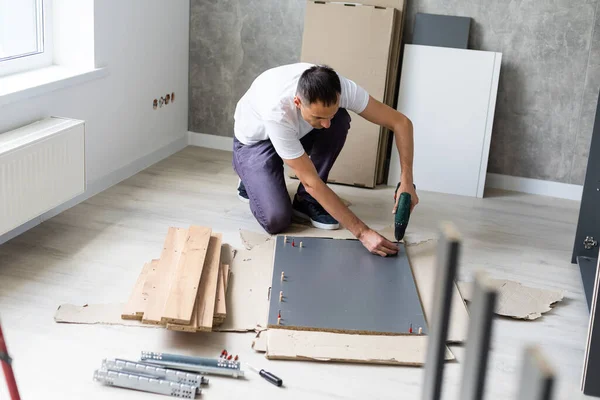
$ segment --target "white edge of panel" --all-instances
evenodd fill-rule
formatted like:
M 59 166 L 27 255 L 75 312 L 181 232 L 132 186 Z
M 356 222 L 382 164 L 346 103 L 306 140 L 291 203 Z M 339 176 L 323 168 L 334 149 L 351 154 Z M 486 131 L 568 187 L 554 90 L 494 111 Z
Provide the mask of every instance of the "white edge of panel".
M 491 84 L 490 85 L 490 95 L 488 105 L 488 112 L 481 157 L 480 165 L 480 169 L 477 190 L 477 198 L 483 198 L 485 187 L 491 142 L 496 106 L 502 57 L 501 53 L 496 52 L 494 55 L 494 67 Z

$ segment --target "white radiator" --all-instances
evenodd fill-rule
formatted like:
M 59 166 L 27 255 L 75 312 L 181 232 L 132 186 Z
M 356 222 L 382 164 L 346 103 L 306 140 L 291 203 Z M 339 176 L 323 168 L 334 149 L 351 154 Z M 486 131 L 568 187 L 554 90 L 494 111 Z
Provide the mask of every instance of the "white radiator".
M 51 117 L 17 129 L 0 134 L 0 236 L 81 194 L 85 191 L 85 151 L 84 147 L 85 125 L 83 121 Z

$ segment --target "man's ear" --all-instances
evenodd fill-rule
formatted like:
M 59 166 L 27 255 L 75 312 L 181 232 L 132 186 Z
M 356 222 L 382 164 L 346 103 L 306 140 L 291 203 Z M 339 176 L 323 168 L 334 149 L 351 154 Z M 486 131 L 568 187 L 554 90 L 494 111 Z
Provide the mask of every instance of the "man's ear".
M 299 108 L 300 108 L 302 103 L 301 102 L 300 98 L 297 96 L 295 96 L 294 99 L 294 103 L 298 109 Z

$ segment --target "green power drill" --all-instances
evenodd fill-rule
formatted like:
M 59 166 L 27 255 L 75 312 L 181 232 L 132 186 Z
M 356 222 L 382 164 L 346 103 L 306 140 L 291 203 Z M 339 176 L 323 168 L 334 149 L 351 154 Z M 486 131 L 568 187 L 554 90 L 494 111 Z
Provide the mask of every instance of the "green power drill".
M 395 237 L 397 241 L 402 240 L 409 222 L 411 207 L 412 200 L 410 194 L 406 192 L 402 192 L 400 196 L 394 219 L 394 225 Z M 396 195 L 400 186 L 399 182 L 394 193 L 394 201 L 396 201 Z M 416 187 L 413 183 L 413 186 L 416 190 Z

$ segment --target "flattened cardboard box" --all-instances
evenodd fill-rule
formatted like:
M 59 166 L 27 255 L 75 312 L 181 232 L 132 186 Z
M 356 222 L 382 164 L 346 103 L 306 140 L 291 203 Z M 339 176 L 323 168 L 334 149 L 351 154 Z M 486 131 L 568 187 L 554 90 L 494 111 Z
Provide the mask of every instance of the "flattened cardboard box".
M 342 75 L 362 86 L 371 96 L 384 103 L 388 79 L 388 67 L 392 48 L 394 28 L 398 14 L 395 8 L 376 7 L 368 5 L 353 5 L 308 1 L 306 9 L 301 61 L 329 65 Z M 354 113 L 350 112 L 352 120 L 346 143 L 329 176 L 330 182 L 369 187 L 375 187 L 381 133 L 379 126 L 371 123 Z
M 388 79 L 384 103 L 396 110 L 396 101 L 399 85 L 400 58 L 405 18 L 405 0 L 395 0 L 393 6 L 398 10 L 396 20 L 392 41 L 392 48 L 389 62 Z M 387 173 L 389 169 L 389 152 L 392 142 L 391 137 L 394 133 L 386 128 L 382 128 L 380 142 L 377 169 L 377 178 L 376 183 L 381 184 L 387 182 Z M 381 3 L 389 4 L 389 1 L 380 0 Z

